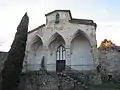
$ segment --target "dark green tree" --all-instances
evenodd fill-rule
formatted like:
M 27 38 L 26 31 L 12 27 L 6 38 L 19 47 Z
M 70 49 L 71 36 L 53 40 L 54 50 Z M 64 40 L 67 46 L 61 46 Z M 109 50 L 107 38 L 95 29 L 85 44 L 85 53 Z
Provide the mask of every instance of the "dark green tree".
M 24 16 L 23 16 L 21 21 L 17 28 L 17 32 L 16 32 L 14 40 L 11 46 L 11 49 L 9 51 L 8 56 L 4 64 L 4 66 L 2 72 L 1 90 L 16 90 L 18 86 L 21 72 L 22 70 L 23 62 L 25 54 L 26 44 L 28 31 L 29 17 L 28 18 L 27 14 L 26 12 Z

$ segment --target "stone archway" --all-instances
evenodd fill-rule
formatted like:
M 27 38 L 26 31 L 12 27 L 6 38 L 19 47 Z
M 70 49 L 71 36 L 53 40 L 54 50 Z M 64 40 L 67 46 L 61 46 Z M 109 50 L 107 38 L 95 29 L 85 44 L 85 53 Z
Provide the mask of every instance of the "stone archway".
M 30 47 L 30 51 L 28 57 L 28 62 L 27 60 L 28 65 L 28 69 L 31 70 L 39 70 L 41 67 L 40 63 L 41 65 L 41 61 L 43 57 L 43 43 L 42 39 L 38 36 L 36 35 L 33 39 L 31 44 Z
M 58 47 L 62 46 L 65 47 L 65 41 L 63 37 L 58 33 L 56 33 L 52 35 L 49 41 L 48 49 L 49 48 L 47 59 L 47 69 L 52 71 L 56 71 L 56 65 L 57 55 L 57 51 Z
M 71 51 L 71 67 L 77 70 L 92 70 L 93 68 L 93 56 L 91 50 L 91 46 L 90 41 L 88 37 L 83 31 L 79 30 L 73 35 L 73 37 L 71 41 L 70 47 Z

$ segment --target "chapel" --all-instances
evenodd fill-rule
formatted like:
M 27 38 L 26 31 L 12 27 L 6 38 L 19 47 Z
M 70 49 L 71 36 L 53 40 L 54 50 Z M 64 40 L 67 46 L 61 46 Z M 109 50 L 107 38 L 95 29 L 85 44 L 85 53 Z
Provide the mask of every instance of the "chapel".
M 97 24 L 92 20 L 84 19 L 77 19 L 72 17 L 71 12 L 70 10 L 55 10 L 46 14 L 45 15 L 46 19 L 46 23 L 28 32 L 28 37 L 27 41 L 26 52 L 24 60 L 24 66 L 27 66 L 23 68 L 25 68 L 29 71 L 34 71 L 39 70 L 44 67 L 47 71 L 51 71 L 60 72 L 68 68 L 71 68 L 79 71 L 84 70 L 93 70 L 97 69 L 95 68 L 98 64 L 97 48 L 96 33 Z

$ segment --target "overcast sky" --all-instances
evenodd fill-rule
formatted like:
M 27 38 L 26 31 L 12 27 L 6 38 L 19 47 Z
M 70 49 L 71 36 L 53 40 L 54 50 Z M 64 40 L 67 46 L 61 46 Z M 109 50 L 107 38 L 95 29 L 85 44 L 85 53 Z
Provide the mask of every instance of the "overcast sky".
M 112 40 L 116 45 L 120 45 L 120 0 L 0 0 L 0 51 L 8 51 L 13 40 L 16 29 L 21 19 L 25 12 L 29 12 L 28 13 L 30 20 L 29 27 L 29 31 L 39 26 L 40 25 L 45 23 L 45 14 L 52 11 L 56 9 L 64 9 L 71 10 L 72 16 L 72 17 L 76 18 L 87 19 L 92 19 L 98 25 L 96 33 L 97 34 L 97 38 L 98 46 L 102 40 L 106 38 Z

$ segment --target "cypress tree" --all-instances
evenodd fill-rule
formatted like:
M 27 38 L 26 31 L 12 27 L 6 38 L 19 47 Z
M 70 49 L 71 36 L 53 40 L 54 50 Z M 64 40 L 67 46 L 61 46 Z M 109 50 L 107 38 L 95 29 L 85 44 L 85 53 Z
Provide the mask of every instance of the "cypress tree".
M 17 32 L 16 32 L 14 40 L 11 46 L 11 48 L 8 53 L 8 56 L 4 64 L 4 66 L 2 72 L 1 90 L 16 90 L 16 89 L 18 85 L 19 80 L 22 69 L 24 57 L 25 53 L 26 45 L 28 30 L 29 18 L 27 15 L 27 13 L 25 13 L 25 14 L 22 18 L 20 23 L 17 28 Z

